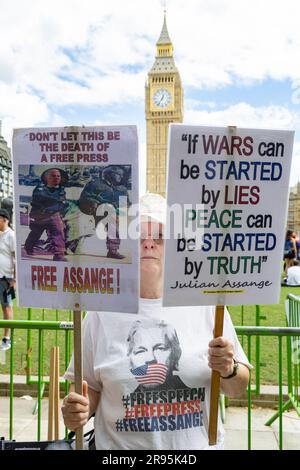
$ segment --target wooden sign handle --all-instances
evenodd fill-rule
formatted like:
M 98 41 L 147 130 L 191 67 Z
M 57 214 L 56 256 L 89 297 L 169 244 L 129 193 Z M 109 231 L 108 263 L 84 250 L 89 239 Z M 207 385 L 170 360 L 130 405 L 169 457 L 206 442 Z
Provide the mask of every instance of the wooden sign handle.
M 211 377 L 211 384 L 210 405 L 209 428 L 208 432 L 209 442 L 209 446 L 216 445 L 217 441 L 218 421 L 219 400 L 220 382 L 220 373 L 213 370 Z M 224 311 L 224 306 L 217 306 L 215 314 L 214 339 L 223 335 Z
M 60 386 L 59 363 L 59 347 L 54 347 L 51 349 L 50 364 L 49 389 L 48 412 L 48 441 L 59 440 L 59 428 L 60 406 Z
M 75 386 L 75 392 L 82 395 L 83 391 L 83 372 L 82 349 L 82 312 L 77 310 L 73 310 L 74 332 L 74 364 Z M 84 446 L 83 427 L 76 429 L 76 450 L 83 450 Z

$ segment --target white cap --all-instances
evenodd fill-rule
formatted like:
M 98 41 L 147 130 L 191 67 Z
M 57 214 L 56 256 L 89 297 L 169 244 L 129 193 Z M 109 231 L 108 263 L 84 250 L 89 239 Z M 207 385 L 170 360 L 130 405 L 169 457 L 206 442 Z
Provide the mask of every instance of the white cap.
M 140 200 L 140 214 L 141 218 L 149 220 L 149 218 L 162 224 L 166 224 L 166 216 L 167 208 L 166 199 L 162 196 L 158 194 L 148 192 L 142 196 Z

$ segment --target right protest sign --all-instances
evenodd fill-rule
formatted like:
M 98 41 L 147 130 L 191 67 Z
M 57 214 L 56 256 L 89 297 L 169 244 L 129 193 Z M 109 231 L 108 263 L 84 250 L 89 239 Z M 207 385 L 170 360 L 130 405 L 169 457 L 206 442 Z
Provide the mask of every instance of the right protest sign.
M 286 227 L 290 171 L 294 132 L 230 127 L 204 127 L 173 124 L 170 128 L 167 198 L 169 212 L 166 229 L 163 306 L 203 305 L 236 305 L 277 303 L 279 299 L 283 250 Z

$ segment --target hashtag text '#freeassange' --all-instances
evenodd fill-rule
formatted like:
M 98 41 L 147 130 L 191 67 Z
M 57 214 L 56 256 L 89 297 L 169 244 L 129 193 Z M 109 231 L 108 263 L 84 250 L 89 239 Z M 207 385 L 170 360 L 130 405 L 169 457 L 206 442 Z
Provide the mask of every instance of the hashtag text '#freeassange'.
M 174 416 L 174 415 L 167 416 L 153 417 L 146 417 L 134 419 L 125 419 L 117 420 L 116 425 L 116 432 L 156 432 L 173 431 L 177 430 L 203 426 L 203 410 L 198 413 Z

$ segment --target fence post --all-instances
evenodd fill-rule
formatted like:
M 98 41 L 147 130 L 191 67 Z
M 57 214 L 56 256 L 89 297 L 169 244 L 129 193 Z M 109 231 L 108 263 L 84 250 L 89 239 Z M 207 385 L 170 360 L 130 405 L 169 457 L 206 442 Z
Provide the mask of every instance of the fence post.
M 282 406 L 283 406 L 282 401 L 283 396 L 282 391 L 282 336 L 278 337 L 278 343 L 279 351 L 278 355 L 279 367 L 279 449 L 282 450 L 283 446 L 283 437 L 282 435 L 283 431 L 282 427 L 283 423 L 283 419 Z
M 252 432 L 251 425 L 251 397 L 252 399 L 251 392 L 251 381 L 252 377 L 251 368 L 249 371 L 249 380 L 247 392 L 248 398 L 248 450 L 251 450 L 252 443 L 251 440 L 251 430 Z M 251 364 L 251 336 L 248 336 L 248 359 Z
M 32 330 L 28 328 L 27 333 L 27 345 L 26 364 L 26 381 L 28 386 L 30 384 L 31 372 L 31 368 L 32 360 L 31 356 L 32 352 Z M 28 307 L 27 312 L 27 320 L 30 321 L 32 320 L 32 309 Z
M 39 330 L 38 341 L 38 394 L 38 415 L 37 436 L 37 441 L 41 441 L 41 415 L 42 393 L 42 344 L 43 330 Z
M 14 379 L 13 381 L 14 375 L 14 328 L 11 328 L 11 340 L 10 361 L 10 414 L 9 435 L 9 439 L 12 440 L 13 438 L 13 410 L 14 390 Z
M 256 396 L 259 396 L 260 392 L 260 338 L 258 335 L 256 338 L 256 347 L 255 374 L 255 392 Z M 256 304 L 256 326 L 260 326 L 260 318 L 261 320 L 260 311 L 260 306 Z

